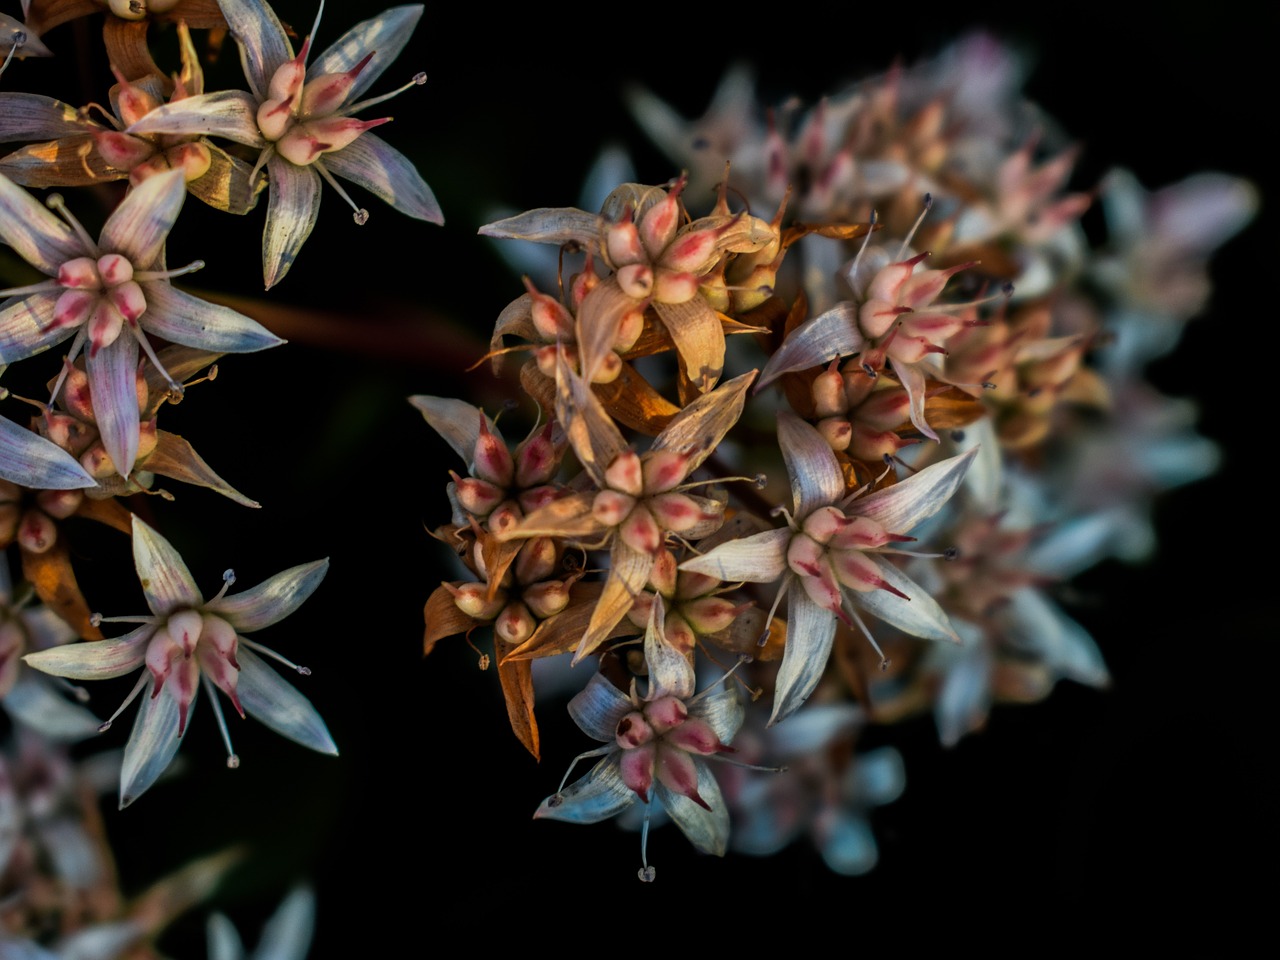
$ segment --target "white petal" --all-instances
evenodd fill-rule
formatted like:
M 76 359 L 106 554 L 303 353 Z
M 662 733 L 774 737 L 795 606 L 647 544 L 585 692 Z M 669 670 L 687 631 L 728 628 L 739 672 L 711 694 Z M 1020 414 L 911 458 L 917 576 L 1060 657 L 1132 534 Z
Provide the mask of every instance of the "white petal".
M 661 594 L 656 594 L 652 604 L 644 641 L 644 652 L 649 678 L 649 691 L 646 699 L 651 701 L 667 696 L 674 696 L 682 700 L 689 698 L 693 693 L 696 680 L 692 665 L 684 655 L 667 641 L 663 627 L 665 616 L 665 608 Z
M 962 455 L 933 464 L 894 485 L 861 498 L 853 502 L 848 513 L 864 516 L 876 521 L 891 533 L 904 534 L 939 511 L 957 490 L 979 448 L 975 448 Z
M 125 749 L 121 773 L 119 808 L 124 808 L 132 803 L 154 783 L 169 765 L 179 748 L 182 738 L 178 733 L 180 714 L 178 702 L 163 689 L 154 698 L 145 691 L 140 698 L 143 702 Z M 191 718 L 198 695 L 199 684 L 188 709 L 186 730 L 190 728 Z
M 801 706 L 815 688 L 825 669 L 831 650 L 836 630 L 836 615 L 813 602 L 803 589 L 796 587 L 791 590 L 788 601 L 787 637 L 782 660 L 775 683 L 774 704 L 770 726 L 783 720 Z
M 786 552 L 794 532 L 786 527 L 723 543 L 702 556 L 695 556 L 681 563 L 678 569 L 709 575 L 727 583 L 742 582 L 771 582 L 780 578 L 787 569 Z
M 103 640 L 67 644 L 27 654 L 23 659 L 29 666 L 48 674 L 79 680 L 109 679 L 125 675 L 141 667 L 144 663 L 147 645 L 156 628 L 154 624 L 145 624 L 122 637 Z
M 279 67 L 294 57 L 294 51 L 282 26 L 272 10 L 264 0 L 218 0 L 220 9 L 227 21 L 232 34 L 240 45 L 242 66 L 251 88 L 260 100 L 265 98 L 271 77 Z
M 300 693 L 254 653 L 240 645 L 237 653 L 240 669 L 236 688 L 240 701 L 246 712 L 281 735 L 321 753 L 337 755 L 338 751 L 322 719 L 309 700 Z
M 11 298 L 5 301 L 0 310 L 0 364 L 8 364 L 37 354 L 76 333 L 74 327 L 55 327 L 52 322 L 59 293 L 54 291 L 31 294 L 21 298 Z
M 706 721 L 711 727 L 722 744 L 728 745 L 736 735 L 745 719 L 745 709 L 743 700 L 733 680 L 722 681 L 722 688 L 714 693 L 707 695 L 703 695 L 690 706 L 689 713 Z
M 102 129 L 99 125 L 82 118 L 74 107 L 55 99 L 35 94 L 6 91 L 0 98 L 0 142 L 22 141 L 29 142 L 59 139 Z
M 104 224 L 100 240 L 103 251 L 123 254 L 137 270 L 149 269 L 159 258 L 167 237 L 175 222 L 186 196 L 186 186 L 183 173 L 177 169 L 148 178 L 130 191 Z
M 846 876 L 860 876 L 871 871 L 879 860 L 874 836 L 868 823 L 864 818 L 841 809 L 825 823 L 819 844 L 823 860 L 833 872 Z
M 504 239 L 518 239 L 560 245 L 571 242 L 576 242 L 593 249 L 597 247 L 600 239 L 600 219 L 598 215 L 575 208 L 536 208 L 506 219 L 482 226 L 477 233 L 483 236 Z
M 913 636 L 934 640 L 960 642 L 946 614 L 932 597 L 920 586 L 890 563 L 873 560 L 883 579 L 911 599 L 905 600 L 883 589 L 851 594 L 856 603 L 878 618 Z
M 249 94 L 238 90 L 204 94 L 165 104 L 150 112 L 125 131 L 130 134 L 152 137 L 159 135 L 204 136 L 221 137 L 250 147 L 264 147 L 265 143 L 257 123 L 258 102 Z
M 705 761 L 695 757 L 694 762 L 697 773 L 697 792 L 711 809 L 706 809 L 685 796 L 675 793 L 656 781 L 653 788 L 656 798 L 691 843 L 702 852 L 722 857 L 727 847 L 730 826 L 729 815 L 718 784 Z
M 264 628 L 280 621 L 298 609 L 320 584 L 328 570 L 328 557 L 288 569 L 246 591 L 212 601 L 203 608 L 208 612 L 222 616 L 240 633 L 250 633 Z
M 270 194 L 266 224 L 263 236 L 263 258 L 264 280 L 267 290 L 279 282 L 287 273 L 316 223 L 321 197 L 321 183 L 319 175 L 308 167 L 299 167 L 275 154 L 267 162 L 270 184 Z
M 835 357 L 850 355 L 861 350 L 865 342 L 857 323 L 858 307 L 855 303 L 845 302 L 806 322 L 792 331 L 761 372 L 757 390 L 784 374 L 828 363 Z
M 350 70 L 366 55 L 372 53 L 373 57 L 357 77 L 344 104 L 352 104 L 387 68 L 398 56 L 410 38 L 425 8 L 419 4 L 391 8 L 376 17 L 364 21 L 351 28 L 314 60 L 306 72 L 308 81 L 327 74 L 341 73 Z
M 182 558 L 167 540 L 162 537 L 151 527 L 134 515 L 132 519 L 133 550 L 136 568 L 149 606 L 153 613 L 166 614 L 183 607 L 196 608 L 203 604 L 203 598 Z
M 534 813 L 534 819 L 551 819 L 583 824 L 594 823 L 613 817 L 637 802 L 638 796 L 622 781 L 617 751 L 607 756 L 593 767 L 586 775 L 567 787 L 559 794 L 546 798 Z
M 93 407 L 101 440 L 119 475 L 126 478 L 133 472 L 140 441 L 140 418 L 136 382 L 139 348 L 138 342 L 129 330 L 122 330 L 116 340 L 86 359 Z
M 629 697 L 600 673 L 594 673 L 586 687 L 570 700 L 568 710 L 575 723 L 588 735 L 601 742 L 613 742 L 618 722 L 629 712 L 635 709 Z
M 1025 588 L 1012 594 L 1004 620 L 1009 626 L 1009 640 L 1025 650 L 1034 651 L 1045 665 L 1051 668 L 1056 676 L 1063 676 L 1091 686 L 1104 687 L 1110 682 L 1109 674 L 1095 641 L 1081 625 L 1066 615 L 1034 588 Z
M 216 913 L 208 919 L 206 930 L 206 941 L 209 960 L 245 960 L 245 953 L 243 942 L 234 926 L 226 916 Z
M 416 395 L 408 398 L 410 403 L 420 411 L 429 425 L 454 449 L 469 467 L 472 463 L 480 434 L 479 421 L 483 415 L 488 430 L 500 439 L 501 435 L 491 419 L 478 408 L 460 399 L 436 397 L 425 395 Z
M 75 459 L 51 442 L 31 431 L 0 416 L 0 478 L 30 489 L 80 489 L 97 486 L 96 482 Z
M 83 243 L 70 227 L 23 189 L 0 174 L 0 238 L 10 245 L 19 256 L 48 276 L 56 276 L 61 265 L 70 260 L 87 254 Z
M 921 365 L 904 363 L 890 356 L 890 366 L 908 395 L 910 403 L 909 412 L 911 422 L 922 435 L 936 442 L 940 439 L 935 431 L 929 426 L 925 418 L 926 380 Z
M 171 342 L 216 353 L 241 353 L 254 352 L 283 344 L 284 340 L 276 336 L 255 321 L 227 307 L 207 302 L 178 290 L 166 281 L 160 280 L 142 284 L 148 308 L 139 321 L 144 330 Z
M 444 217 L 433 192 L 410 160 L 392 146 L 367 131 L 346 147 L 324 155 L 321 161 L 329 171 L 366 189 L 401 213 L 414 218 L 438 224 L 444 224 Z
M 315 895 L 309 888 L 299 887 L 288 895 L 268 921 L 253 956 L 253 960 L 304 960 L 313 939 L 316 914 Z
M 94 735 L 102 722 L 84 707 L 70 701 L 51 686 L 50 682 L 31 670 L 22 670 L 13 686 L 3 700 L 4 707 L 13 719 L 51 739 L 63 741 L 75 741 Z
M 817 508 L 834 504 L 842 498 L 845 492 L 844 476 L 829 444 L 815 428 L 789 411 L 779 412 L 777 421 L 779 442 L 790 479 L 796 519 L 802 520 Z

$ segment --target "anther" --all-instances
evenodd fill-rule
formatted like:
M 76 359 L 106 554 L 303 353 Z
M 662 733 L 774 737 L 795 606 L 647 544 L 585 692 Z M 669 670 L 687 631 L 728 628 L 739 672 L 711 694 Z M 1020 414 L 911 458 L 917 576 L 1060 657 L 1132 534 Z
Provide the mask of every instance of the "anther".
M 638 871 L 638 878 L 643 882 L 649 883 L 654 881 L 656 876 L 656 869 L 651 865 L 640 868 Z
M 424 85 L 427 81 L 427 74 L 424 72 L 419 72 L 412 77 L 412 82 L 416 85 Z
M 558 793 L 551 796 L 546 802 L 548 807 L 555 808 L 560 806 L 564 801 L 564 797 Z
M 222 580 L 229 585 L 235 584 L 236 576 L 233 569 L 229 568 L 222 573 Z
M 107 732 L 112 726 L 112 722 L 112 720 L 105 721 L 98 726 L 97 731 L 99 734 Z
M 358 225 L 364 225 L 368 220 L 370 215 L 367 209 L 361 208 L 353 212 L 353 221 Z
M 227 757 L 226 764 L 229 769 L 238 769 L 240 765 L 240 757 L 236 754 L 232 754 Z
M 883 658 L 880 663 L 879 666 L 882 672 L 886 671 L 890 665 L 891 661 L 889 658 Z
M 91 614 L 89 621 L 90 625 L 96 628 L 96 627 L 100 626 L 103 621 L 103 614 L 95 612 Z
M 953 561 L 959 558 L 961 554 L 960 548 L 952 546 L 945 549 L 942 555 L 945 560 L 949 561 Z
M 767 475 L 763 473 L 758 473 L 754 479 L 755 484 L 759 489 L 763 489 L 767 484 Z

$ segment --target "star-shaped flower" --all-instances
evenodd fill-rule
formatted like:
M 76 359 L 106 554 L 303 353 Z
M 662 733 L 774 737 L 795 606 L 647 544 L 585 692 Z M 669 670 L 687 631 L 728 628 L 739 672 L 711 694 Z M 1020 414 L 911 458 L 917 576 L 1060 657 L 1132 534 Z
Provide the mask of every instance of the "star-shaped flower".
M 263 243 L 264 281 L 268 289 L 284 278 L 317 220 L 323 177 L 354 208 L 356 221 L 364 224 L 369 214 L 351 201 L 334 177 L 349 179 L 412 218 L 443 224 L 443 217 L 433 193 L 407 158 L 367 130 L 391 119 L 358 120 L 354 114 L 395 94 L 358 100 L 405 46 L 424 9 L 422 5 L 397 6 L 352 28 L 306 67 L 310 37 L 296 56 L 286 32 L 271 9 L 260 0 L 218 0 L 239 47 L 251 92 L 227 91 L 190 97 L 157 109 L 127 129 L 129 134 L 202 134 L 221 137 L 262 150 L 257 166 L 266 165 L 271 186 Z M 418 73 L 405 87 L 425 82 L 425 74 Z
M 297 609 L 315 591 L 328 569 L 327 558 L 291 568 L 240 594 L 225 595 L 235 577 L 227 570 L 222 591 L 206 602 L 181 557 L 163 537 L 135 516 L 133 523 L 134 559 L 152 615 L 143 617 L 111 618 L 111 622 L 141 622 L 141 626 L 123 637 L 68 645 L 26 655 L 26 663 L 47 673 L 82 680 L 114 678 L 147 667 L 114 719 L 153 681 L 151 692 L 141 708 L 125 750 L 121 776 L 120 807 L 127 806 L 151 786 L 175 756 L 201 684 L 207 689 L 228 749 L 228 766 L 237 767 L 240 761 L 232 750 L 216 689 L 226 694 L 241 717 L 249 713 L 280 734 L 320 752 L 337 755 L 336 747 L 324 723 L 310 702 L 265 664 L 259 654 L 277 660 L 305 675 L 310 672 L 242 635 L 274 624 Z

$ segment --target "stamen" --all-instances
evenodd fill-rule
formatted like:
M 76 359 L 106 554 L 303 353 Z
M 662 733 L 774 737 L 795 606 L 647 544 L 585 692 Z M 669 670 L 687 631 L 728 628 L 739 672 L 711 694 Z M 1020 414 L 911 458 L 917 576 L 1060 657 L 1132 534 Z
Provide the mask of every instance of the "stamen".
M 743 665 L 747 663 L 753 662 L 753 658 L 746 655 L 739 655 L 736 663 L 730 668 L 725 673 L 722 677 L 691 698 L 686 703 L 687 706 L 691 706 L 699 702 L 720 686 L 727 680 Z
M 342 116 L 350 116 L 366 108 L 388 100 L 407 90 L 411 87 L 425 84 L 427 80 L 427 74 L 422 71 L 413 76 L 409 82 L 391 92 L 365 100 L 344 108 L 338 114 Z
M 138 271 L 133 274 L 133 279 L 140 282 L 169 279 L 202 270 L 206 265 L 204 261 L 198 259 L 183 267 L 162 271 Z
M 862 257 L 869 243 L 870 238 L 875 231 L 875 227 L 877 223 L 877 212 L 873 209 L 870 216 L 868 231 L 864 236 L 864 240 L 857 253 L 847 273 L 851 281 L 856 277 L 859 264 Z
M 229 568 L 222 573 L 223 584 L 216 596 L 209 602 L 212 603 L 222 598 L 230 587 L 236 582 L 236 577 L 233 569 Z
M 82 241 L 88 254 L 96 258 L 101 256 L 98 246 L 89 235 L 85 229 L 65 205 L 65 201 L 61 194 L 50 194 L 46 199 L 46 205 L 64 219 Z
M 111 617 L 103 617 L 100 613 L 96 613 L 91 616 L 90 621 L 91 625 L 97 626 L 103 623 L 135 623 L 139 624 L 152 623 L 156 622 L 156 617 L 129 616 Z
M 490 664 L 490 659 L 489 655 L 480 650 L 471 640 L 468 634 L 464 640 L 470 648 L 478 655 L 478 668 L 481 672 L 487 670 Z
M 651 800 L 646 800 L 644 807 L 644 817 L 641 834 L 641 845 L 642 867 L 638 872 L 638 878 L 643 882 L 649 883 L 654 881 L 656 877 L 656 869 L 647 862 L 647 845 L 651 816 Z
M 70 683 L 66 678 L 50 676 L 50 680 L 51 678 L 59 688 L 73 696 L 76 701 L 80 703 L 87 703 L 90 698 L 88 691 L 83 687 Z
M 364 225 L 369 220 L 369 213 L 367 209 L 358 207 L 344 189 L 321 162 L 317 160 L 312 165 L 337 192 L 354 211 L 353 218 L 357 225 Z
M 758 646 L 762 647 L 766 645 L 771 633 L 771 626 L 780 603 L 792 581 L 792 577 L 785 577 L 771 606 L 766 619 L 766 626 L 757 642 Z
M 926 192 L 923 201 L 923 208 L 912 226 L 903 242 L 895 259 L 902 260 L 910 246 L 911 241 L 931 208 L 933 201 L 931 193 Z
M 15 33 L 11 36 L 12 45 L 7 53 L 3 62 L 0 66 L 0 75 L 2 75 L 7 69 L 18 50 L 26 41 L 26 34 L 20 31 Z
M 289 660 L 273 650 L 240 635 L 238 642 L 261 654 L 279 662 L 303 676 L 311 676 L 311 670 L 307 667 L 299 665 Z
M 55 278 L 26 286 L 0 290 L 0 297 L 26 296 L 30 294 L 56 290 L 62 286 Z
M 140 326 L 135 321 L 128 324 L 128 328 L 133 335 L 137 339 L 145 354 L 157 370 L 165 379 L 172 395 L 182 396 L 185 388 L 169 374 L 159 359 Z
M 893 454 L 885 453 L 882 459 L 890 469 L 896 464 L 908 470 L 913 474 L 919 472 L 917 468 L 907 463 L 897 456 Z
M 552 803 L 553 806 L 558 806 L 560 802 L 563 802 L 562 793 L 566 783 L 578 763 L 582 760 L 594 757 L 605 755 L 613 749 L 613 745 L 607 745 L 584 753 L 580 754 L 573 759 L 553 797 L 551 798 L 553 801 L 559 798 L 559 802 Z
M 846 596 L 847 605 L 853 619 L 875 651 L 881 658 L 880 667 L 882 671 L 887 669 L 890 664 L 889 660 L 885 655 L 867 627 L 860 617 L 852 602 L 848 601 Z
M 110 729 L 112 724 L 143 690 L 150 675 L 149 671 L 143 670 L 133 689 L 116 711 L 98 727 L 98 732 L 103 733 Z
M 714 760 L 744 769 L 760 772 L 779 773 L 789 772 L 789 767 L 785 764 L 778 766 L 767 766 L 751 764 L 727 754 L 716 753 L 708 755 L 707 759 Z
M 218 728 L 223 740 L 228 755 L 226 763 L 228 768 L 237 769 L 240 765 L 240 759 L 233 749 L 226 720 L 217 695 L 217 690 L 210 678 L 202 674 L 202 680 L 207 692 L 208 696 L 212 703 Z

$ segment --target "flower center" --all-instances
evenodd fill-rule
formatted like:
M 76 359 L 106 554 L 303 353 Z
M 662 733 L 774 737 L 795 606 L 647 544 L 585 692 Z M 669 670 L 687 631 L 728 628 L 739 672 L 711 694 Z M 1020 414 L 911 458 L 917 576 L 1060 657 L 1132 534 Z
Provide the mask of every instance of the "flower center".
M 78 327 L 88 322 L 91 357 L 117 339 L 125 323 L 135 324 L 145 311 L 147 304 L 142 288 L 134 278 L 134 267 L 126 257 L 112 253 L 97 258 L 81 257 L 62 263 L 56 280 L 65 289 L 55 304 L 52 326 L 56 328 Z

